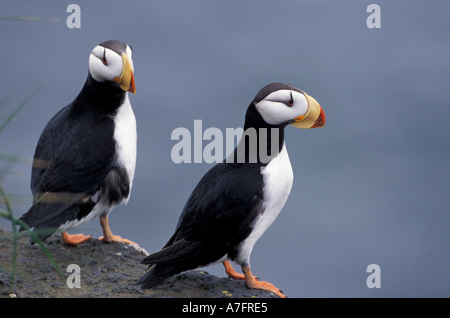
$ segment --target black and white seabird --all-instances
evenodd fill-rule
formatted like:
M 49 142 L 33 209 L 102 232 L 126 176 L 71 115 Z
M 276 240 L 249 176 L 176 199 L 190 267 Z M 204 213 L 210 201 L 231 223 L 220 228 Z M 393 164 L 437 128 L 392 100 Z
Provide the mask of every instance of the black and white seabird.
M 76 245 L 91 238 L 82 234 L 69 235 L 65 230 L 81 225 L 99 216 L 104 236 L 99 238 L 108 242 L 116 241 L 130 243 L 134 243 L 112 234 L 108 224 L 108 215 L 115 205 L 128 202 L 135 172 L 137 138 L 135 118 L 127 92 L 135 93 L 134 70 L 131 47 L 119 41 L 106 41 L 96 46 L 92 51 L 89 58 L 89 74 L 82 90 L 72 102 L 63 108 L 48 122 L 39 139 L 34 156 L 31 180 L 31 188 L 33 195 L 33 205 L 20 219 L 36 232 L 43 241 L 57 231 L 62 231 L 63 243 Z
M 254 245 L 272 223 L 282 209 L 290 193 L 293 181 L 293 172 L 285 145 L 284 128 L 289 124 L 299 128 L 312 128 L 325 126 L 325 115 L 317 101 L 302 91 L 290 85 L 279 83 L 271 83 L 260 90 L 248 108 L 245 117 L 244 134 L 235 150 L 221 163 L 216 164 L 202 178 L 191 194 L 181 214 L 174 234 L 161 250 L 146 257 L 141 263 L 150 265 L 150 269 L 139 281 L 142 288 L 151 288 L 171 276 L 181 272 L 215 263 L 222 262 L 229 277 L 245 280 L 248 287 L 268 290 L 284 298 L 280 290 L 270 283 L 258 280 L 250 271 L 250 255 Z M 242 267 L 243 275 L 235 272 L 228 260 L 234 261 Z

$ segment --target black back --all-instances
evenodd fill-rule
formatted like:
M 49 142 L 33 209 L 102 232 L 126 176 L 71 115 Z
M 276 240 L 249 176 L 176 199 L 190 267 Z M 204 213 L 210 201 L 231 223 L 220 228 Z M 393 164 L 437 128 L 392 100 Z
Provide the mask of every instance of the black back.
M 85 217 L 96 203 L 85 199 L 106 186 L 110 190 L 104 194 L 110 196 L 111 202 L 119 202 L 129 194 L 129 180 L 123 168 L 115 166 L 116 155 L 115 150 L 116 143 L 114 139 L 114 118 L 118 109 L 125 99 L 125 92 L 114 82 L 96 82 L 89 74 L 84 87 L 74 101 L 59 111 L 48 123 L 42 132 L 35 150 L 31 181 L 31 189 L 34 196 L 34 205 L 20 218 L 30 227 L 49 229 L 46 233 L 41 235 L 41 239 L 47 238 L 60 226 L 68 221 Z M 52 195 L 57 199 L 47 200 Z

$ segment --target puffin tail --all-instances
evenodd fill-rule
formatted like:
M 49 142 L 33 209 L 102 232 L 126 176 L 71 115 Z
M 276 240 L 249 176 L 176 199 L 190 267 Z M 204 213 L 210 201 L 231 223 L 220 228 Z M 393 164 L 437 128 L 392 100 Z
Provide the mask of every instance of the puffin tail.
M 151 288 L 172 276 L 187 270 L 194 269 L 202 265 L 197 259 L 199 248 L 203 243 L 189 241 L 182 239 L 166 247 L 159 251 L 148 256 L 140 262 L 142 263 L 150 265 L 149 271 L 139 279 L 138 284 L 141 284 L 141 289 L 146 289 Z
M 91 211 L 94 205 L 92 202 L 82 203 L 78 203 L 76 202 L 85 195 L 76 193 L 71 195 L 67 198 L 48 202 L 43 200 L 38 201 L 33 204 L 27 212 L 20 217 L 20 220 L 24 223 L 37 234 L 39 238 L 43 241 L 55 233 L 61 226 L 69 221 L 75 220 L 79 218 L 80 211 Z M 26 231 L 25 227 L 21 225 L 18 231 Z M 33 244 L 35 239 L 31 236 L 29 241 Z
M 62 203 L 53 203 L 51 204 L 38 202 L 34 204 L 25 214 L 20 217 L 20 220 L 36 233 L 40 240 L 43 241 L 55 233 L 60 225 L 58 222 L 58 216 L 63 212 L 69 208 L 72 204 Z M 25 231 L 26 229 L 22 224 L 19 229 L 19 232 Z M 31 235 L 30 237 L 30 243 L 34 245 L 35 241 Z
M 173 274 L 172 271 L 168 270 L 167 266 L 161 265 L 155 265 L 151 267 L 149 271 L 138 280 L 138 284 L 140 284 L 142 289 L 149 289 L 159 284 L 165 280 L 173 275 L 177 274 L 176 270 Z

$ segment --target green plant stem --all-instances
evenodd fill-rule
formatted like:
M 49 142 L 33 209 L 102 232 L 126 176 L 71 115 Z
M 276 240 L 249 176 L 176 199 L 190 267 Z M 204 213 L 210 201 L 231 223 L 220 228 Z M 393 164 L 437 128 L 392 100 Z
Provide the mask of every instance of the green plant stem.
M 16 263 L 17 259 L 17 236 L 14 234 L 17 233 L 16 222 L 12 221 L 13 237 L 13 248 L 12 263 L 11 282 L 15 282 Z M 14 218 L 11 206 L 9 199 L 6 195 L 2 187 L 0 185 L 0 195 L 2 198 L 5 205 L 7 214 L 8 214 L 8 217 L 11 221 Z
M 0 217 L 3 217 L 10 220 L 11 222 L 19 225 L 25 229 L 26 231 L 25 235 L 31 235 L 38 246 L 39 246 L 51 263 L 62 279 L 64 279 L 65 276 L 48 250 L 45 246 L 44 244 L 37 234 L 33 231 L 31 229 L 28 225 L 21 220 L 17 218 L 10 213 L 6 211 L 0 209 Z M 13 239 L 16 239 L 21 236 L 18 232 L 13 232 Z
M 35 88 L 19 105 L 6 119 L 0 126 L 0 132 L 3 131 L 10 122 L 22 109 L 39 91 L 45 83 L 45 81 L 44 81 Z

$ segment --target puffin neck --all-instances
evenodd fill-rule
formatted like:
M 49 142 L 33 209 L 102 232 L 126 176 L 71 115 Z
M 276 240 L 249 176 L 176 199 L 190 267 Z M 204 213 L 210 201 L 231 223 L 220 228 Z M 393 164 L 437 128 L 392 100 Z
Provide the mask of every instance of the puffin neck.
M 94 108 L 98 111 L 105 114 L 109 114 L 117 112 L 117 110 L 123 103 L 127 94 L 114 82 L 96 82 L 89 73 L 88 77 L 81 91 L 73 103 L 76 108 L 90 107 L 90 109 Z
M 265 122 L 257 110 L 253 102 L 252 102 L 247 110 L 245 118 L 244 131 L 240 141 L 233 154 L 235 161 L 233 162 L 242 162 L 241 156 L 244 154 L 245 159 L 245 163 L 257 163 L 260 165 L 265 165 L 269 163 L 271 158 L 276 157 L 281 151 L 284 145 L 284 130 L 287 124 L 277 125 L 272 125 Z

